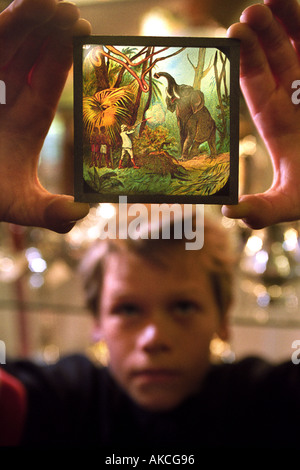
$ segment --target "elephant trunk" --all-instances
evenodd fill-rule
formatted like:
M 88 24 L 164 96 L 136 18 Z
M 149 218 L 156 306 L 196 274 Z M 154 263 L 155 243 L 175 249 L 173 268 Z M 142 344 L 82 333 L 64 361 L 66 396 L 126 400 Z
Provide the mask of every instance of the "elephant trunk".
M 168 82 L 168 86 L 166 90 L 167 92 L 167 94 L 170 99 L 174 99 L 175 96 L 178 99 L 180 99 L 179 91 L 178 89 L 178 85 L 175 80 L 169 73 L 165 72 L 159 72 L 154 74 L 155 78 L 159 78 L 162 77 L 166 78 Z

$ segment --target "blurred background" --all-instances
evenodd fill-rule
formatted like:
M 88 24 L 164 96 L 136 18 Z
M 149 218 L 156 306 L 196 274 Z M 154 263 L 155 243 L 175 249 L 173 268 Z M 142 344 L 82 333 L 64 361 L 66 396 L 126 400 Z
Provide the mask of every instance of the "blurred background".
M 105 204 L 93 205 L 89 216 L 79 223 L 67 235 L 59 235 L 46 230 L 31 227 L 25 228 L 9 224 L 0 223 L 0 340 L 5 341 L 7 356 L 13 357 L 26 356 L 40 361 L 51 362 L 68 353 L 81 351 L 89 355 L 97 361 L 102 361 L 102 345 L 94 334 L 92 319 L 85 307 L 81 285 L 76 269 L 79 261 L 87 247 L 98 237 L 106 221 L 118 210 L 117 206 Z M 250 230 L 241 222 L 232 221 L 221 216 L 220 206 L 205 206 L 205 212 L 214 214 L 228 230 L 239 255 L 237 267 L 236 299 L 232 312 L 231 322 L 232 330 L 231 340 L 229 344 L 216 340 L 212 345 L 212 352 L 218 360 L 233 361 L 249 354 L 259 354 L 275 362 L 291 358 L 293 341 L 300 338 L 300 250 L 299 245 L 300 227 L 298 223 L 280 225 L 257 231 Z M 122 0 L 118 1 L 84 0 L 74 0 L 81 10 L 83 16 L 91 22 L 94 34 L 117 35 L 224 36 L 229 25 L 238 20 L 243 8 L 255 2 L 244 0 Z M 55 119 L 47 137 L 42 151 L 39 169 L 39 176 L 44 186 L 51 192 L 73 194 L 73 83 L 71 70 Z M 250 119 L 241 95 L 240 114 L 240 193 L 263 191 L 268 188 L 272 180 L 272 171 L 266 151 Z M 0 11 L 11 2 L 0 0 Z

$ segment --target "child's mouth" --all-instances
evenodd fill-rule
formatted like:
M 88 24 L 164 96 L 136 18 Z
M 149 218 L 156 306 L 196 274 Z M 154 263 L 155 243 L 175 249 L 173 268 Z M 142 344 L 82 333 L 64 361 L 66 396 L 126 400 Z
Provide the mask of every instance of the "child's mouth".
M 134 379 L 138 381 L 141 384 L 153 384 L 155 383 L 160 384 L 164 384 L 173 383 L 178 380 L 179 375 L 179 371 L 170 369 L 145 369 L 143 370 L 135 371 L 132 375 Z

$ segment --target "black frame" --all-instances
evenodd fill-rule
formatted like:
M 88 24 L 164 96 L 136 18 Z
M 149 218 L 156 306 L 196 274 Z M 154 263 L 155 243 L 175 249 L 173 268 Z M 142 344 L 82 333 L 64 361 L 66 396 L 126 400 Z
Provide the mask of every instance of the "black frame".
M 126 195 L 128 203 L 181 203 L 204 204 L 236 204 L 238 200 L 239 123 L 239 100 L 240 96 L 239 77 L 239 40 L 220 38 L 155 37 L 131 36 L 122 37 L 112 36 L 89 36 L 74 38 L 74 157 L 74 195 L 76 201 L 93 203 L 106 202 L 117 203 L 120 195 Z M 104 46 L 113 46 L 121 50 L 121 46 L 133 48 L 149 47 L 172 48 L 187 48 L 192 51 L 203 48 L 212 48 L 222 52 L 227 57 L 229 64 L 229 123 L 229 177 L 223 187 L 212 194 L 170 194 L 166 192 L 161 193 L 135 192 L 128 192 L 121 187 L 113 192 L 96 190 L 84 179 L 84 146 L 86 142 L 84 135 L 83 112 L 83 85 L 84 81 L 83 70 L 83 52 L 88 46 Z M 120 175 L 118 168 L 109 169 Z M 98 170 L 94 170 L 95 178 L 97 177 Z M 186 184 L 182 179 L 182 185 Z

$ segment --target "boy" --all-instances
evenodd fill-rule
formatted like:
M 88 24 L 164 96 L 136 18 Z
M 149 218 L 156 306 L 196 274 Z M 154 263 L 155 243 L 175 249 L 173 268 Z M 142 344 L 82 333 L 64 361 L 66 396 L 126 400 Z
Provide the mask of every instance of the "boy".
M 100 333 L 108 347 L 110 360 L 109 367 L 112 374 L 121 387 L 139 404 L 149 410 L 162 411 L 172 409 L 198 390 L 209 365 L 209 344 L 215 333 L 224 339 L 227 337 L 227 317 L 232 295 L 232 263 L 226 245 L 226 238 L 220 227 L 207 221 L 205 228 L 205 248 L 195 253 L 185 251 L 184 240 L 113 240 L 96 244 L 84 260 L 81 270 L 87 295 L 87 301 L 96 319 Z
M 24 429 L 18 432 L 22 446 L 84 447 L 149 449 L 164 446 L 182 451 L 187 448 L 198 450 L 206 447 L 235 446 L 298 446 L 297 424 L 299 415 L 298 397 L 300 388 L 300 371 L 292 362 L 274 367 L 255 357 L 235 364 L 210 365 L 210 342 L 217 333 L 222 339 L 228 338 L 228 313 L 232 298 L 232 280 L 234 261 L 227 246 L 225 234 L 218 224 L 206 220 L 204 230 L 205 247 L 195 252 L 184 250 L 184 240 L 116 240 L 98 242 L 87 255 L 81 267 L 88 303 L 94 314 L 100 332 L 107 345 L 109 353 L 108 367 L 99 369 L 84 357 L 76 356 L 66 358 L 53 365 L 42 367 L 23 361 L 3 366 L 4 371 L 21 381 L 25 397 Z
M 195 257 L 187 256 L 178 263 L 184 274 L 179 282 L 179 268 L 175 269 L 177 250 L 172 249 L 167 271 L 162 275 L 157 268 L 126 251 L 107 259 L 104 281 L 107 293 L 101 299 L 100 327 L 111 349 L 111 372 L 96 369 L 86 358 L 70 358 L 45 369 L 29 363 L 17 363 L 3 367 L 1 374 L 1 440 L 7 444 L 35 444 L 71 446 L 141 445 L 170 444 L 181 450 L 183 445 L 200 447 L 231 446 L 297 446 L 299 414 L 299 370 L 292 362 L 275 368 L 254 358 L 236 364 L 209 367 L 208 344 L 214 332 L 226 336 L 226 315 L 216 302 L 223 297 L 213 293 L 213 283 L 203 259 L 204 270 L 200 272 Z M 87 212 L 86 206 L 75 205 L 69 197 L 49 194 L 38 182 L 36 172 L 39 152 L 55 111 L 56 105 L 71 63 L 71 39 L 73 34 L 89 34 L 88 25 L 79 20 L 76 6 L 53 0 L 22 0 L 14 2 L 0 17 L 0 40 L 10 45 L 0 50 L 0 79 L 11 84 L 7 94 L 7 108 L 0 116 L 1 134 L 1 189 L 0 216 L 3 221 L 47 227 L 61 232 L 69 230 L 75 221 Z M 244 218 L 253 227 L 299 218 L 300 198 L 299 186 L 300 172 L 298 153 L 300 136 L 299 109 L 291 102 L 291 83 L 300 76 L 299 51 L 300 9 L 296 0 L 268 0 L 245 11 L 242 23 L 232 27 L 230 34 L 241 39 L 241 60 L 242 86 L 251 111 L 264 138 L 274 164 L 274 184 L 266 194 L 245 197 L 240 205 L 224 209 L 227 215 Z M 149 312 L 140 298 L 134 297 L 132 289 L 128 292 L 129 267 L 136 283 L 140 272 L 148 283 L 150 297 L 147 302 L 153 308 Z M 152 320 L 139 340 L 139 350 L 128 348 L 142 327 L 134 322 L 141 314 L 143 323 Z M 189 331 L 188 339 L 178 353 L 176 346 L 180 339 L 178 329 L 179 323 L 184 334 Z M 121 305 L 116 308 L 112 302 L 116 292 L 110 290 L 115 284 L 122 293 Z M 116 259 L 126 261 L 119 273 L 116 267 Z M 161 290 L 161 286 L 176 286 L 175 291 Z M 196 351 L 196 337 L 202 340 Z M 22 147 L 16 147 L 15 140 L 22 142 Z M 189 320 L 190 316 L 196 320 L 190 326 Z M 175 304 L 167 301 L 175 297 Z M 199 281 L 195 290 L 196 276 Z
M 210 366 L 209 344 L 217 332 L 223 339 L 227 338 L 227 315 L 231 299 L 232 262 L 229 257 L 223 232 L 217 225 L 206 223 L 205 228 L 205 247 L 196 254 L 185 251 L 184 240 L 119 240 L 100 242 L 94 246 L 83 261 L 81 270 L 87 294 L 87 299 L 109 351 L 109 369 L 99 370 L 84 358 L 70 357 L 51 367 L 39 367 L 23 361 L 3 366 L 3 370 L 20 380 L 25 390 L 25 425 L 21 443 L 25 445 L 74 445 L 123 446 L 131 442 L 138 446 L 154 443 L 169 444 L 188 444 L 191 439 L 182 441 L 181 417 L 177 422 L 176 414 L 190 398 L 198 395 Z M 144 422 L 153 419 L 156 423 L 155 433 L 149 441 L 152 431 Z M 173 428 L 171 435 L 165 435 L 165 425 Z
M 3 366 L 3 370 L 20 381 L 23 395 L 23 424 L 17 421 L 19 428 L 14 430 L 19 440 L 16 444 L 26 446 L 124 448 L 154 448 L 165 446 L 170 449 L 201 449 L 206 447 L 235 446 L 257 447 L 298 446 L 297 426 L 299 415 L 298 399 L 300 387 L 300 371 L 292 362 L 275 367 L 259 359 L 251 358 L 235 364 L 210 365 L 210 342 L 217 333 L 223 340 L 228 338 L 228 313 L 232 298 L 232 279 L 235 261 L 229 252 L 225 234 L 218 224 L 206 219 L 204 230 L 205 247 L 195 252 L 184 250 L 184 240 L 114 240 L 98 242 L 85 257 L 81 267 L 88 303 L 95 316 L 96 323 L 109 351 L 108 367 L 100 369 L 83 357 L 75 356 L 66 358 L 53 365 L 43 367 L 24 361 Z

